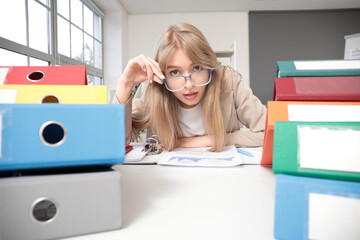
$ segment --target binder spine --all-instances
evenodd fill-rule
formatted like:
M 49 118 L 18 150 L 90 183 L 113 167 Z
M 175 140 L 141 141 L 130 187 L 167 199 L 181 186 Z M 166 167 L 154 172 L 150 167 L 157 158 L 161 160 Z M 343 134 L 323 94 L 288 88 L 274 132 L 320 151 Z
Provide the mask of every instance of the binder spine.
M 273 172 L 277 174 L 281 173 L 302 176 L 353 181 L 360 181 L 360 166 L 358 162 L 360 158 L 360 150 L 355 146 L 360 146 L 360 122 L 275 122 L 273 158 Z M 321 142 L 323 138 L 327 138 L 326 144 Z M 328 146 L 329 142 L 333 142 L 333 144 Z M 348 137 L 352 140 L 347 141 Z

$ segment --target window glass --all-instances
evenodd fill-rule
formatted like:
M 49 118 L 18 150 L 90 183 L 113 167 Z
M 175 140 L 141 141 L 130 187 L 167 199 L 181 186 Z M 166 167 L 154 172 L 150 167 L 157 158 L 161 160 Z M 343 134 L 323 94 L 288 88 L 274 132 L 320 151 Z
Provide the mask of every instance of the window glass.
M 79 29 L 73 25 L 71 27 L 71 57 L 79 61 L 83 62 L 83 32 Z
M 40 2 L 49 7 L 50 7 L 50 3 L 49 0 L 39 0 Z
M 87 74 L 87 79 L 88 85 L 102 85 L 102 79 L 103 78 L 99 77 L 89 74 Z
M 90 85 L 94 85 L 94 76 L 89 74 L 87 74 L 87 84 Z
M 101 41 L 102 40 L 101 33 L 101 22 L 102 22 L 100 17 L 98 15 L 94 14 L 94 36 L 96 39 Z
M 94 77 L 93 84 L 96 85 L 102 85 L 102 78 L 95 76 Z
M 83 16 L 82 9 L 82 2 L 79 0 L 71 0 L 71 22 L 78 26 L 78 27 L 82 29 L 83 28 L 82 21 L 83 18 L 81 17 Z
M 58 51 L 59 53 L 64 55 L 70 57 L 70 26 L 69 22 L 62 18 L 63 17 L 58 16 L 57 19 L 58 28 L 57 29 L 58 49 Z
M 84 36 L 84 61 L 85 63 L 93 66 L 94 64 L 94 57 L 93 48 L 94 50 L 93 38 L 86 34 Z
M 101 69 L 102 67 L 102 44 L 99 42 L 95 40 L 94 43 L 95 41 L 94 54 L 94 66 Z
M 102 50 L 103 46 L 102 39 L 102 13 L 96 12 L 99 10 L 92 10 L 92 5 L 87 5 L 87 1 L 79 0 L 2 0 L 0 3 L 0 37 L 5 40 L 0 42 L 0 65 L 19 66 L 27 66 L 25 65 L 39 66 L 75 64 L 83 64 L 88 66 L 89 80 L 89 84 L 102 85 Z M 55 39 L 52 38 L 54 31 L 55 31 Z M 55 50 L 58 52 L 51 52 Z
M 3 66 L 27 66 L 27 56 L 10 51 L 0 48 L 0 65 Z
M 84 6 L 84 29 L 89 35 L 93 36 L 93 31 L 94 15 L 92 11 L 85 5 Z
M 49 62 L 45 61 L 35 58 L 30 57 L 30 66 L 48 66 L 49 64 Z
M 24 0 L 13 0 L 9 1 L 0 1 L 0 36 L 23 45 L 27 45 L 26 34 L 27 33 L 26 28 L 26 17 L 25 19 L 26 14 Z
M 48 27 L 48 14 L 49 14 L 47 9 L 38 3 L 33 0 L 28 1 L 29 11 L 29 45 L 30 47 L 46 53 L 49 53 L 49 49 L 50 49 L 48 45 L 49 43 L 48 38 L 49 34 Z
M 69 0 L 58 0 L 57 3 L 57 8 L 58 14 L 60 14 L 65 18 L 69 20 Z

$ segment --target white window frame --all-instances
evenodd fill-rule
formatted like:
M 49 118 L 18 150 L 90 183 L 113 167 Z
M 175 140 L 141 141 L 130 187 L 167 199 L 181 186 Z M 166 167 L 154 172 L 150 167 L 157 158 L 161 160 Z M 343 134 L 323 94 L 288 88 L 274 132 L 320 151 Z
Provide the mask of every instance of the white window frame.
M 49 10 L 51 16 L 49 20 L 50 21 L 49 34 L 49 53 L 45 53 L 41 51 L 28 47 L 29 43 L 28 8 L 28 0 L 24 0 L 25 7 L 26 11 L 26 20 L 27 42 L 27 46 L 23 45 L 0 36 L 0 48 L 20 54 L 27 56 L 27 65 L 30 65 L 30 58 L 34 58 L 48 62 L 49 62 L 49 65 L 86 65 L 87 74 L 97 77 L 101 79 L 100 85 L 104 85 L 103 74 L 103 48 L 104 50 L 103 41 L 103 19 L 104 15 L 98 7 L 90 0 L 81 0 L 85 5 L 101 18 L 101 63 L 101 69 L 87 64 L 84 62 L 78 61 L 74 59 L 58 53 L 57 48 L 58 43 L 57 38 L 57 16 L 58 18 L 57 9 L 57 0 L 47 0 L 50 7 L 44 5 L 41 1 L 35 0 L 38 3 Z M 63 1 L 65 0 L 58 0 Z

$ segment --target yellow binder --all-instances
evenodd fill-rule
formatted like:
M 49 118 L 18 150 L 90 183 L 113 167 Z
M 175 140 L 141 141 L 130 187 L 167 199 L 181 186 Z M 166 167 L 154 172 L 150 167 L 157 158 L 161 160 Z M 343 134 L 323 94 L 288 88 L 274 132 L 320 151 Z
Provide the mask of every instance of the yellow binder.
M 58 103 L 81 104 L 104 104 L 108 103 L 107 94 L 107 87 L 103 85 L 99 86 L 75 85 L 0 85 L 0 92 L 11 91 L 15 103 Z

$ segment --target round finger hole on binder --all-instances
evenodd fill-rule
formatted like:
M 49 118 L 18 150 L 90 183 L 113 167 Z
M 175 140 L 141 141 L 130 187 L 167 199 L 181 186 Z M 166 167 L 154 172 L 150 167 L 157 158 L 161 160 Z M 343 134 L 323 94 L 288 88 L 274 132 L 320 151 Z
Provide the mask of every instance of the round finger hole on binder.
M 50 222 L 54 220 L 58 213 L 58 209 L 57 205 L 54 200 L 46 198 L 39 198 L 34 202 L 32 206 L 31 213 L 32 217 L 37 221 L 42 223 L 46 223 Z
M 41 101 L 41 103 L 60 103 L 60 99 L 55 95 L 46 95 L 48 96 L 44 96 Z
M 30 73 L 27 76 L 27 80 L 34 82 L 40 81 L 41 80 L 45 77 L 45 73 L 41 71 L 34 71 Z
M 65 141 L 67 134 L 65 126 L 59 122 L 54 121 L 51 121 L 44 123 L 40 129 L 39 135 L 41 140 L 45 145 L 50 146 L 58 146 L 62 144 Z

